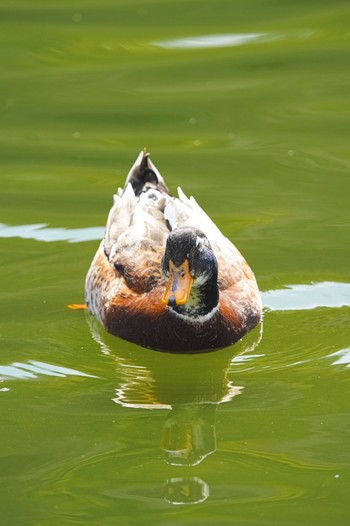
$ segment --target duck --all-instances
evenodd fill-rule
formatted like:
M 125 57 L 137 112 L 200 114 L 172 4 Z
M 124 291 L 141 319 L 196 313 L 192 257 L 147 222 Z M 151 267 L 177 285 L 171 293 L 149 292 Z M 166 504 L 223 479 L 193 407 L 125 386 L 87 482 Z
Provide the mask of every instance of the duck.
M 145 148 L 140 153 L 127 176 L 124 188 L 118 188 L 106 224 L 104 237 L 92 261 L 85 280 L 85 294 L 86 308 L 104 327 L 109 333 L 140 346 L 166 352 L 187 353 L 203 352 L 223 348 L 235 343 L 256 326 L 262 319 L 261 295 L 253 272 L 237 248 L 219 229 L 193 197 L 188 198 L 179 187 L 175 197 L 170 193 L 161 175 L 151 160 Z

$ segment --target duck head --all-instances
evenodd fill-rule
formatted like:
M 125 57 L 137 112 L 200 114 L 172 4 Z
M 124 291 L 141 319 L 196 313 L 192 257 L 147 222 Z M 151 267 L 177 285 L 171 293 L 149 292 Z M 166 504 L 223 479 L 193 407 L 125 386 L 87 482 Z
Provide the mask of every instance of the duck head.
M 217 260 L 208 239 L 203 232 L 197 228 L 178 228 L 171 231 L 167 239 L 165 253 L 162 259 L 162 266 L 164 275 L 167 280 L 166 289 L 161 301 L 177 313 L 186 317 L 197 318 L 204 316 L 214 311 L 218 304 L 219 296 L 217 279 L 218 273 Z

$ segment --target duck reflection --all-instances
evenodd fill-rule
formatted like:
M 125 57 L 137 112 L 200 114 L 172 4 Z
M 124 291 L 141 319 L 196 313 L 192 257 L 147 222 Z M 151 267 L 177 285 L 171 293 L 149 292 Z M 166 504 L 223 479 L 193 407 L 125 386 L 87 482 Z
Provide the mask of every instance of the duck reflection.
M 198 477 L 192 477 L 170 478 L 164 485 L 164 497 L 170 504 L 197 504 L 206 500 L 209 495 L 209 488 L 208 484 Z
M 161 447 L 164 452 L 164 459 L 167 464 L 175 466 L 196 466 L 216 450 L 215 418 L 218 405 L 227 402 L 243 392 L 243 387 L 234 385 L 228 376 L 232 360 L 240 354 L 252 352 L 259 343 L 262 336 L 262 326 L 258 327 L 237 344 L 226 349 L 214 352 L 189 355 L 162 353 L 140 348 L 132 345 L 120 345 L 120 341 L 106 332 L 97 321 L 87 313 L 87 318 L 93 338 L 99 343 L 102 351 L 113 357 L 117 365 L 118 375 L 121 380 L 112 401 L 125 407 L 154 410 L 165 409 L 169 410 L 162 429 Z M 175 504 L 204 501 L 210 493 L 206 483 L 197 477 L 170 478 L 164 485 L 165 499 Z

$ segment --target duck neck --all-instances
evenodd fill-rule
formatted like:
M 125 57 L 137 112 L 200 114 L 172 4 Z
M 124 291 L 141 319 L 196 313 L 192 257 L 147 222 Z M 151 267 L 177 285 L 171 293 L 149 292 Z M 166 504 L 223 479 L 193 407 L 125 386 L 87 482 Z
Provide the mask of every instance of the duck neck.
M 176 313 L 187 318 L 190 318 L 195 320 L 204 317 L 209 314 L 215 312 L 215 308 L 218 306 L 219 296 L 217 281 L 217 275 L 213 275 L 210 279 L 204 280 L 201 277 L 194 281 L 189 298 L 186 304 L 177 306 L 172 308 Z

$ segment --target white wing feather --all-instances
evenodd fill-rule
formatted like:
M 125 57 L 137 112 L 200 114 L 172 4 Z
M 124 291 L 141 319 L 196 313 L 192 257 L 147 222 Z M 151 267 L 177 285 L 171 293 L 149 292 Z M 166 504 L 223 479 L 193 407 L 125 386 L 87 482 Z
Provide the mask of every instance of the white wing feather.
M 155 245 L 165 246 L 165 238 L 168 233 L 162 210 L 164 208 L 167 196 L 166 197 L 157 190 L 151 190 L 142 194 L 138 199 L 135 195 L 132 186 L 129 182 L 121 196 L 117 194 L 114 197 L 114 204 L 109 213 L 106 226 L 105 239 L 105 250 L 109 254 L 113 245 L 114 251 L 121 247 L 139 247 L 142 241 L 148 243 Z

